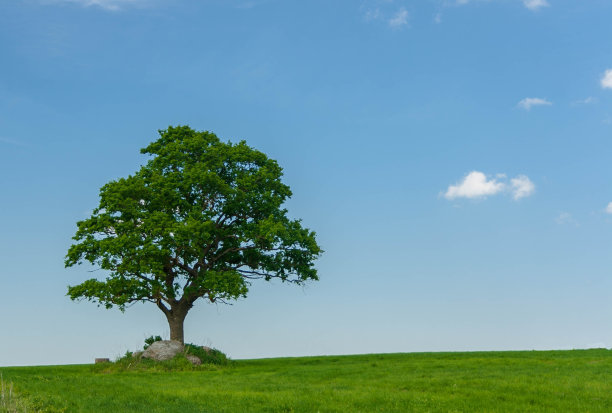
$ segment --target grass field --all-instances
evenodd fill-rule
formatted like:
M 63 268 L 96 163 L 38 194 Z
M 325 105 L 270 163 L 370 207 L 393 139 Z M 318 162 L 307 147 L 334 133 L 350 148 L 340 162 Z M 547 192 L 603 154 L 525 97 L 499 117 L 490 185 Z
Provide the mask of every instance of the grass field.
M 12 401 L 22 407 L 0 407 L 0 411 L 26 411 L 68 412 L 326 412 L 612 412 L 612 351 L 602 350 L 534 352 L 419 353 L 246 360 L 237 361 L 228 367 L 211 367 L 207 370 L 175 372 L 104 372 L 89 365 L 0 368 L 5 388 L 11 384 L 18 398 Z

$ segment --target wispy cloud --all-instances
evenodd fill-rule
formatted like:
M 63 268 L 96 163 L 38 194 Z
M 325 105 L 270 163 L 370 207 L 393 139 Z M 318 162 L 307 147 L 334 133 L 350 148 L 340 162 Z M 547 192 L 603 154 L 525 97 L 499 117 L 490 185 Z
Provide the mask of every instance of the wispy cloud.
M 30 148 L 33 146 L 32 145 L 16 140 L 11 139 L 7 138 L 0 137 L 0 144 L 5 144 L 22 147 L 26 147 Z
M 375 20 L 381 18 L 381 13 L 380 8 L 377 8 L 373 9 L 369 9 L 365 11 L 364 16 L 366 20 L 366 21 Z
M 528 111 L 533 107 L 535 106 L 552 105 L 552 102 L 549 101 L 545 99 L 539 98 L 526 98 L 519 101 L 517 105 L 518 107 Z
M 533 11 L 537 10 L 541 8 L 550 6 L 547 0 L 521 0 L 522 4 L 528 9 Z M 491 2 L 495 0 L 456 0 L 454 4 L 461 5 L 465 5 L 469 3 L 473 3 L 478 1 L 485 2 Z
M 605 210 L 607 214 L 612 214 L 612 202 L 610 202 L 607 206 Z
M 543 7 L 548 7 L 549 3 L 545 0 L 523 0 L 523 3 L 525 7 L 531 10 L 537 10 Z
M 399 28 L 408 24 L 408 19 L 409 15 L 407 10 L 405 8 L 401 7 L 389 20 L 388 22 L 391 27 L 395 28 Z
M 606 70 L 601 80 L 601 84 L 602 88 L 607 89 L 612 89 L 612 69 L 607 69 L 609 70 Z
M 384 23 L 393 29 L 400 29 L 406 26 L 409 26 L 410 14 L 407 9 L 407 8 L 402 5 L 403 1 L 385 0 L 364 0 L 360 7 L 360 10 L 366 22 L 370 22 L 377 21 L 381 23 Z
M 50 4 L 65 4 L 70 3 L 81 6 L 86 7 L 98 7 L 110 11 L 117 11 L 130 6 L 144 6 L 153 2 L 150 0 L 43 0 L 43 3 Z
M 588 98 L 578 100 L 573 102 L 574 105 L 585 105 L 597 103 L 597 98 L 591 96 L 587 97 Z
M 239 1 L 234 7 L 238 9 L 252 9 L 270 2 L 272 0 L 247 0 L 245 1 Z
M 567 212 L 562 212 L 555 218 L 555 222 L 560 225 L 572 225 L 578 227 L 579 223 L 575 220 L 571 214 Z
M 461 181 L 454 185 L 449 186 L 443 196 L 447 199 L 451 200 L 459 198 L 465 198 L 472 199 L 483 198 L 505 192 L 512 194 L 513 199 L 517 200 L 532 195 L 535 191 L 535 186 L 531 180 L 525 175 L 520 175 L 510 180 L 510 184 L 506 183 L 506 174 L 499 174 L 494 177 L 488 177 L 483 172 L 477 171 L 472 171 L 465 176 Z

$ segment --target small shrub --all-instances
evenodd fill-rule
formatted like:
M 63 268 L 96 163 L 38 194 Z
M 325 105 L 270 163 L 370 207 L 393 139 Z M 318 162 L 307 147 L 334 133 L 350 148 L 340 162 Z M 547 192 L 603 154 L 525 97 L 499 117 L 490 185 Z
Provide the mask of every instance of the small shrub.
M 93 372 L 106 374 L 120 372 L 153 372 L 186 371 L 206 371 L 217 370 L 222 368 L 230 362 L 225 355 L 218 350 L 212 350 L 208 354 L 204 348 L 193 345 L 189 345 L 192 351 L 177 354 L 173 359 L 164 361 L 155 361 L 151 359 L 143 358 L 138 355 L 134 356 L 132 353 L 128 352 L 123 356 L 110 363 L 93 364 L 92 369 Z M 198 356 L 202 361 L 202 365 L 194 365 L 185 357 L 188 353 Z M 198 349 L 206 354 L 198 353 L 193 349 Z
M 127 351 L 124 356 L 118 358 L 113 362 L 96 364 L 92 366 L 92 371 L 100 373 L 108 373 L 126 371 L 175 371 L 216 370 L 223 366 L 227 366 L 230 362 L 227 356 L 219 350 L 212 348 L 199 346 L 194 344 L 187 343 L 183 352 L 176 355 L 173 359 L 164 361 L 155 361 L 151 359 L 141 357 L 142 351 L 134 352 Z M 144 350 L 155 342 L 163 339 L 159 336 L 151 336 L 145 340 Z M 201 360 L 202 364 L 195 366 L 187 359 L 186 354 L 194 355 Z
M 146 350 L 149 346 L 155 342 L 159 341 L 163 341 L 162 340 L 161 336 L 157 335 L 159 336 L 151 336 L 145 339 L 145 343 L 143 347 L 144 350 Z

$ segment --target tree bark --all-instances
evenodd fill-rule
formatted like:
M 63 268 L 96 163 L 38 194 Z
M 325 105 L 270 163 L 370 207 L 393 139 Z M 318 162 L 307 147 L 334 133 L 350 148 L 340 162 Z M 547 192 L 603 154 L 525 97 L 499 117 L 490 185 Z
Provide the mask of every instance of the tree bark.
M 170 309 L 166 315 L 169 324 L 170 330 L 170 340 L 178 341 L 184 344 L 184 321 L 187 315 L 187 311 L 180 308 Z

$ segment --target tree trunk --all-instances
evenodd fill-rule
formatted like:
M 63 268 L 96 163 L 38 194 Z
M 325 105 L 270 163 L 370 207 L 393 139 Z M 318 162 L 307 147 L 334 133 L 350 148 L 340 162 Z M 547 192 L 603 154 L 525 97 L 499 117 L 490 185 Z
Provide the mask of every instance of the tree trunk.
M 170 330 L 170 340 L 178 341 L 184 344 L 184 321 L 188 311 L 176 308 L 169 311 L 166 315 L 169 324 Z

